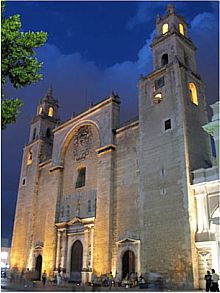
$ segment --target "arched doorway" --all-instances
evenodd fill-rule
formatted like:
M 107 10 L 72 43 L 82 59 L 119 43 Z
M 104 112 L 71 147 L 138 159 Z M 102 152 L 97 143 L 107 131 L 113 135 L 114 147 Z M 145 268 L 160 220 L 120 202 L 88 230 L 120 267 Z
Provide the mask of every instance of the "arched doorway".
M 41 280 L 42 263 L 42 256 L 40 255 L 38 255 L 36 259 L 36 263 L 35 267 L 36 273 L 36 280 Z
M 122 258 L 122 278 L 126 277 L 126 275 L 131 273 L 134 272 L 135 272 L 135 257 L 134 252 L 130 251 L 132 250 L 127 250 L 124 254 Z
M 83 262 L 83 248 L 82 243 L 78 240 L 73 243 L 73 244 L 71 252 L 71 262 L 70 277 L 72 281 L 77 282 L 81 282 L 82 260 Z

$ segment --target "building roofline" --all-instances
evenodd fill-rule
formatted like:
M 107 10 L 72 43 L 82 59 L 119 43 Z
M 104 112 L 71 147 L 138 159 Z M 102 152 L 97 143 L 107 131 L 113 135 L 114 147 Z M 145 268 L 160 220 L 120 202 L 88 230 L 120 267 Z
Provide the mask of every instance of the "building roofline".
M 110 96 L 98 102 L 90 108 L 81 112 L 77 115 L 74 117 L 69 119 L 61 124 L 53 130 L 54 133 L 67 126 L 73 122 L 79 120 L 79 119 L 88 115 L 94 112 L 110 103 L 115 103 L 120 104 L 119 98 L 116 97 L 118 96 Z

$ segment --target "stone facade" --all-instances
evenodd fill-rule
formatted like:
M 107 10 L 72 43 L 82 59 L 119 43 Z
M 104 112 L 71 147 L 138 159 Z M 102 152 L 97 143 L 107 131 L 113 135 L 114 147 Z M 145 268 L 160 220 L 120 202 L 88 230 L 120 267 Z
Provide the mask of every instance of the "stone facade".
M 114 94 L 64 123 L 60 124 L 58 117 L 58 103 L 53 97 L 51 89 L 41 101 L 36 115 L 31 123 L 29 144 L 24 148 L 11 254 L 11 267 L 17 266 L 19 270 L 29 267 L 33 270 L 47 270 L 49 275 L 59 269 L 64 270 L 70 279 L 78 278 L 85 282 L 90 280 L 92 272 L 99 275 L 117 271 L 121 277 L 130 272 L 144 273 L 157 270 L 175 288 L 189 289 L 203 287 L 201 277 L 204 273 L 203 260 L 207 258 L 206 267 L 214 265 L 217 269 L 217 250 L 212 248 L 219 244 L 219 236 L 208 218 L 214 213 L 213 219 L 218 217 L 215 211 L 218 207 L 217 197 L 210 198 L 209 209 L 201 203 L 207 195 L 208 183 L 205 187 L 195 181 L 201 169 L 205 175 L 216 169 L 211 153 L 210 137 L 201 127 L 208 122 L 202 81 L 196 70 L 195 47 L 188 36 L 187 25 L 182 17 L 176 14 L 172 6 L 168 6 L 167 12 L 163 18 L 157 17 L 157 34 L 152 43 L 154 71 L 141 78 L 139 84 L 139 119 L 120 127 L 120 98 Z M 217 194 L 216 186 L 212 185 L 208 194 Z M 168 24 L 168 32 L 163 32 L 164 24 Z M 189 89 L 190 84 L 196 88 L 195 92 Z M 179 24 L 183 25 L 183 31 L 179 30 Z M 202 225 L 199 221 L 199 217 L 203 219 Z M 218 184 L 218 176 L 214 179 Z M 126 258 L 128 250 L 130 257 Z

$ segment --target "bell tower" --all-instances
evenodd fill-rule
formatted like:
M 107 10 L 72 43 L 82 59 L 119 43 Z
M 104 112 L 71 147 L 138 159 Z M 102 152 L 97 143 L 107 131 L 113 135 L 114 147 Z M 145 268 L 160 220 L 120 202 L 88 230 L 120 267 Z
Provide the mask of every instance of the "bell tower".
M 23 155 L 18 193 L 13 235 L 12 244 L 10 263 L 11 267 L 16 266 L 20 271 L 28 267 L 30 269 L 36 269 L 36 265 L 33 256 L 33 250 L 35 246 L 36 239 L 35 231 L 38 212 L 37 208 L 38 204 L 38 199 L 40 171 L 40 164 L 49 160 L 52 156 L 53 138 L 53 134 L 52 130 L 56 127 L 59 121 L 58 114 L 58 101 L 53 98 L 51 86 L 46 95 L 41 100 L 37 110 L 36 116 L 32 119 L 30 127 L 29 142 L 24 148 Z M 42 236 L 40 240 L 44 238 Z
M 32 119 L 30 127 L 29 144 L 39 139 L 43 141 L 40 157 L 40 161 L 43 161 L 50 157 L 52 153 L 53 138 L 53 134 L 52 130 L 56 127 L 59 122 L 58 111 L 59 105 L 58 107 L 58 102 L 53 96 L 52 87 L 50 86 L 45 96 L 41 99 L 39 104 L 37 110 L 36 116 Z
M 175 9 L 172 5 L 168 5 L 166 13 L 162 18 L 157 14 L 156 25 L 156 36 L 153 41 L 152 45 L 153 53 L 153 65 L 154 71 L 162 67 L 167 64 L 174 62 L 176 58 L 189 69 L 196 73 L 196 63 L 195 56 L 196 48 L 193 43 L 189 37 L 188 32 L 188 25 L 182 16 L 176 14 Z
M 141 78 L 139 85 L 139 115 L 140 145 L 140 193 L 139 212 L 141 235 L 141 242 L 146 244 L 141 249 L 141 270 L 153 270 L 169 276 L 178 289 L 187 289 L 198 288 L 196 282 L 198 274 L 198 268 L 197 253 L 194 240 L 195 236 L 195 228 L 193 224 L 195 217 L 194 197 L 190 189 L 192 177 L 191 170 L 210 167 L 212 163 L 211 144 L 210 138 L 201 127 L 208 122 L 203 82 L 197 72 L 195 55 L 196 49 L 188 34 L 188 26 L 184 18 L 176 13 L 173 5 L 168 5 L 166 13 L 163 17 L 157 16 L 156 23 L 156 35 L 151 45 L 153 57 L 153 72 Z

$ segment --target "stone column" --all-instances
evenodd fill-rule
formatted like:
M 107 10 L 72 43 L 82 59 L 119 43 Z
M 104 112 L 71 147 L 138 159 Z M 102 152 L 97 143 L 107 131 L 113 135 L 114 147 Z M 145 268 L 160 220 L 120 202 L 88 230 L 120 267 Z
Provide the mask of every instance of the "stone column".
M 67 233 L 66 228 L 63 232 L 63 242 L 62 240 L 63 253 L 62 257 L 61 266 L 62 268 L 66 268 L 67 254 Z
M 94 227 L 91 227 L 91 231 L 90 235 L 91 243 L 90 242 L 91 246 L 91 251 L 90 262 L 90 266 L 93 270 L 93 257 L 94 243 Z
M 196 196 L 197 212 L 197 232 L 200 233 L 203 231 L 203 224 L 202 209 L 202 205 L 201 198 L 200 194 L 197 194 Z
M 208 214 L 207 200 L 207 196 L 206 193 L 202 193 L 204 194 L 201 194 L 202 205 L 203 221 L 203 231 L 208 232 L 209 230 Z
M 60 264 L 60 245 L 61 231 L 58 230 L 57 233 L 57 246 L 56 261 L 56 269 L 58 269 Z
M 197 211 L 197 232 L 199 233 L 204 232 L 208 232 L 209 230 L 208 215 L 207 198 L 207 197 L 205 193 L 201 193 L 196 195 Z
M 97 191 L 96 212 L 96 216 L 94 230 L 94 242 L 93 269 L 95 273 L 99 275 L 104 274 L 111 271 L 112 235 L 112 221 L 113 199 L 113 166 L 114 152 L 115 146 L 111 145 L 108 145 L 97 150 L 98 161 L 97 176 Z

